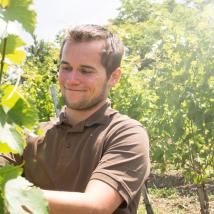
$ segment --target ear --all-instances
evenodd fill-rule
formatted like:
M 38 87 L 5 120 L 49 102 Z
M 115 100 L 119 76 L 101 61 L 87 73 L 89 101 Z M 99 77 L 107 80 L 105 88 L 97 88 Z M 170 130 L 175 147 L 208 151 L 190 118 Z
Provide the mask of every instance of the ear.
M 121 71 L 120 67 L 119 67 L 115 69 L 112 73 L 108 81 L 108 84 L 110 88 L 114 86 L 120 79 L 121 75 Z

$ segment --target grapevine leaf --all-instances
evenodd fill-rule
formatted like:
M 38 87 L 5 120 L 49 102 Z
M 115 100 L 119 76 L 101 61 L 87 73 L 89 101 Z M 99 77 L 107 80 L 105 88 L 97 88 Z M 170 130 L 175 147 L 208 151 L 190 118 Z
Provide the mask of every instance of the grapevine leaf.
M 2 99 L 2 104 L 1 102 L 2 107 L 0 109 L 0 121 L 3 125 L 6 121 L 7 122 L 11 124 L 15 122 L 17 125 L 22 126 L 26 126 L 27 128 L 31 128 L 36 122 L 38 118 L 37 115 L 37 111 L 35 107 L 31 106 L 27 100 L 23 98 L 23 97 L 19 92 L 14 86 L 7 86 L 3 88 L 4 90 L 4 95 Z
M 4 110 L 0 104 L 0 124 L 4 125 L 6 121 L 6 115 L 4 111 Z
M 10 152 L 17 153 L 21 155 L 23 152 L 25 145 L 25 143 L 20 133 L 19 133 L 15 127 L 7 123 L 5 123 L 4 126 L 0 125 L 0 145 L 1 145 L 0 149 L 0 153 L 6 153 Z
M 11 34 L 10 33 L 7 37 L 6 50 L 5 54 L 11 54 L 15 52 L 16 48 L 18 48 L 24 46 L 26 43 L 19 37 L 15 35 Z M 0 45 L 0 50 L 4 49 L 3 48 L 3 42 L 1 42 Z
M 9 123 L 15 122 L 16 124 L 20 126 L 24 126 L 28 128 L 32 128 L 33 124 L 34 126 L 38 118 L 37 117 L 37 113 L 36 109 L 32 106 L 27 105 L 25 101 L 23 99 L 19 99 L 10 111 L 8 111 L 7 116 L 8 117 L 7 120 Z
M 5 11 L 3 11 L 3 19 L 8 22 L 9 21 L 17 21 L 21 23 L 24 29 L 32 35 L 35 28 L 36 20 L 36 13 L 32 10 L 28 8 L 32 5 L 32 0 L 10 0 L 10 4 L 9 5 Z
M 4 213 L 4 203 L 3 198 L 1 193 L 1 189 L 0 192 L 0 213 Z
M 17 166 L 9 165 L 7 165 L 1 168 L 0 169 L 0 189 L 3 189 L 5 184 L 8 180 L 13 179 L 21 175 L 23 170 L 22 171 L 22 167 L 21 165 Z
M 48 214 L 48 203 L 43 194 L 41 190 L 37 187 L 33 186 L 34 185 L 25 179 L 26 178 L 21 177 L 17 177 L 19 178 L 9 180 L 5 185 L 4 195 L 5 197 L 6 207 L 9 213 L 12 214 L 20 213 L 21 214 L 28 213 L 27 211 L 26 213 L 26 208 L 31 213 L 39 213 Z
M 6 112 L 10 110 L 16 103 L 19 99 L 21 99 L 25 100 L 26 103 L 28 103 L 22 96 L 18 91 L 18 90 L 14 88 L 15 87 L 11 85 L 9 86 L 5 86 L 3 87 L 4 95 L 2 98 L 1 104 L 3 105 L 4 109 Z
M 11 147 L 6 143 L 0 141 L 0 152 L 6 154 L 10 152 L 13 152 L 13 148 L 12 150 Z
M 16 93 L 16 90 L 13 94 L 12 92 L 14 88 L 14 86 L 7 86 L 3 88 L 4 92 L 4 94 L 2 98 L 1 104 L 2 104 L 5 111 L 6 112 L 11 109 L 20 98 L 18 93 Z
M 22 50 L 17 50 L 12 54 L 7 54 L 6 57 L 7 58 L 14 63 L 20 65 L 23 63 L 23 59 L 24 60 L 26 56 L 26 52 Z
M 0 0 L 0 6 L 4 9 L 6 9 L 8 7 L 10 0 Z

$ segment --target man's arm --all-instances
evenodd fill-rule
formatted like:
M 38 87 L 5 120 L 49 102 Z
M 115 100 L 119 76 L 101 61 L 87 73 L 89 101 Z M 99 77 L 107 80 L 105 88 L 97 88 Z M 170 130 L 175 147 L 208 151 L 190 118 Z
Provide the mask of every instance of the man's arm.
M 119 207 L 123 200 L 119 193 L 110 186 L 102 181 L 96 180 L 91 180 L 88 184 L 84 193 L 70 192 L 58 191 L 54 191 L 44 190 L 45 197 L 48 199 L 49 204 L 49 208 L 50 214 L 88 214 L 111 214 Z

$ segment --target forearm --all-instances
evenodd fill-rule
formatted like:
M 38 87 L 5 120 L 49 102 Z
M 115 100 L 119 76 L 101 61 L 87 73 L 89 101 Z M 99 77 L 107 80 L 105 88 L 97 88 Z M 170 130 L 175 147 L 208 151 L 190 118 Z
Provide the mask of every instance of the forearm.
M 93 200 L 85 193 L 71 192 L 58 191 L 54 191 L 44 190 L 45 197 L 47 198 L 49 205 L 49 213 L 52 214 L 79 214 L 93 214 L 100 213 L 98 207 L 97 209 L 97 205 L 95 205 Z

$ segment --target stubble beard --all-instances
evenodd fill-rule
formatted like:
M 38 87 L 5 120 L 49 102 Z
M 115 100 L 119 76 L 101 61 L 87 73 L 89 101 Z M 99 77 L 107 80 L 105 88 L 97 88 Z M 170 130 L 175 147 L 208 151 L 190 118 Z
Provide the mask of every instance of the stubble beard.
M 104 86 L 102 90 L 98 96 L 94 97 L 93 98 L 88 100 L 86 99 L 81 101 L 77 103 L 73 103 L 68 100 L 65 95 L 62 95 L 64 100 L 64 102 L 67 107 L 68 108 L 74 110 L 82 111 L 86 111 L 90 110 L 94 108 L 102 102 L 107 99 L 107 97 L 106 86 Z

